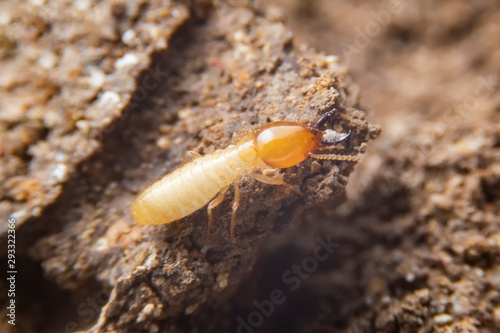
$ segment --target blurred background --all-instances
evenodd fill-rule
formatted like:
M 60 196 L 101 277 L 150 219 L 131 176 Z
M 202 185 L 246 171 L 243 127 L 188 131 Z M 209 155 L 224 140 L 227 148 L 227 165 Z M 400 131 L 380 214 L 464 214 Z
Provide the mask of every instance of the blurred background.
M 362 105 L 384 125 L 385 135 L 391 135 L 390 123 L 407 123 L 406 116 L 421 119 L 443 120 L 453 110 L 460 109 L 460 105 L 483 84 L 481 79 L 498 75 L 500 55 L 496 36 L 500 29 L 498 5 L 495 1 L 468 2 L 464 1 L 379 1 L 294 1 L 277 1 L 264 1 L 283 8 L 287 23 L 294 33 L 296 42 L 304 43 L 329 54 L 337 55 L 344 64 L 348 65 L 355 82 L 360 86 Z M 495 90 L 491 85 L 480 102 L 462 106 L 469 111 L 456 111 L 474 113 L 474 119 L 483 115 L 485 106 L 495 100 Z
M 326 205 L 305 215 L 305 226 L 280 246 L 274 242 L 262 256 L 259 296 L 264 300 L 275 286 L 283 285 L 282 273 L 311 254 L 319 236 L 332 235 L 339 248 L 293 295 L 294 304 L 280 312 L 281 317 L 268 325 L 264 331 L 329 332 L 500 332 L 500 237 L 500 168 L 500 4 L 495 1 L 418 1 L 266 0 L 283 9 L 286 24 L 293 31 L 296 44 L 303 43 L 339 58 L 359 87 L 361 108 L 368 111 L 371 121 L 382 125 L 382 135 L 369 146 L 368 152 L 349 180 L 346 204 L 334 211 Z M 248 316 L 253 308 L 248 306 L 242 313 Z

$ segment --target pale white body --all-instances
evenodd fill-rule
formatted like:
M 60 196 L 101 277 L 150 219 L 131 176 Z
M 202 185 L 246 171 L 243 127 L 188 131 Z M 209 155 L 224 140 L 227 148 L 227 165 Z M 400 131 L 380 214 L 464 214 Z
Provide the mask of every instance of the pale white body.
M 334 72 L 326 71 L 308 92 L 299 108 L 296 122 L 273 122 L 254 130 L 237 144 L 196 159 L 171 173 L 154 183 L 138 196 L 132 207 L 132 214 L 136 223 L 144 225 L 169 223 L 180 219 L 207 205 L 209 231 L 213 219 L 212 210 L 223 201 L 223 195 L 231 184 L 235 184 L 231 220 L 231 235 L 234 241 L 236 212 L 239 202 L 239 187 L 237 183 L 243 174 L 247 173 L 257 180 L 267 184 L 283 185 L 301 195 L 300 191 L 280 178 L 269 177 L 255 172 L 264 167 L 287 168 L 296 165 L 310 156 L 319 159 L 358 161 L 356 156 L 328 154 L 314 154 L 315 150 L 323 148 L 333 148 L 351 134 L 332 137 L 333 131 L 321 131 L 320 129 L 337 110 L 334 108 L 322 115 L 317 121 L 310 125 L 300 124 L 300 115 L 306 103 L 315 91 L 331 85 Z
M 203 207 L 213 199 L 217 194 L 225 192 L 229 186 L 240 179 L 243 173 L 253 171 L 260 160 L 256 151 L 252 140 L 244 140 L 241 144 L 229 146 L 225 148 L 195 159 L 163 177 L 149 187 L 137 198 L 132 207 L 132 214 L 136 223 L 144 225 L 169 223 L 180 219 Z

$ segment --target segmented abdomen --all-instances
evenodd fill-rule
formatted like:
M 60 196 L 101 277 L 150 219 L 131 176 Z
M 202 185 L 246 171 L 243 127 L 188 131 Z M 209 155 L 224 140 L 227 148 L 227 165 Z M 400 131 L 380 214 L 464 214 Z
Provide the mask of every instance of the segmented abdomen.
M 172 222 L 187 216 L 205 205 L 210 201 L 221 191 L 240 178 L 242 173 L 253 166 L 245 162 L 239 157 L 237 147 L 232 145 L 223 150 L 218 150 L 213 153 L 196 159 L 172 172 L 150 186 L 137 198 L 132 207 L 132 214 L 136 223 L 144 225 L 151 224 L 163 224 Z

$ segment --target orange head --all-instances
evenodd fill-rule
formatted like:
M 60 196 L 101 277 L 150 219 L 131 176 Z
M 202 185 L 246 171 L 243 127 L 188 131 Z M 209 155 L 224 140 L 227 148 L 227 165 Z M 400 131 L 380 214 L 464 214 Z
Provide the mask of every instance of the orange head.
M 335 145 L 341 142 L 347 138 L 349 134 L 333 139 L 323 139 L 325 133 L 319 129 L 333 114 L 336 110 L 335 109 L 327 112 L 322 116 L 316 122 L 309 126 L 294 122 L 279 121 L 268 124 L 259 129 L 255 134 L 254 139 L 254 144 L 259 157 L 268 165 L 275 168 L 287 168 L 295 165 L 306 159 L 315 151 L 319 148 L 327 147 Z
M 257 152 L 264 163 L 275 168 L 285 168 L 293 166 L 303 161 L 309 156 L 309 152 L 315 151 L 320 144 L 314 133 L 305 125 L 293 122 L 274 122 L 262 127 L 255 135 L 254 142 Z

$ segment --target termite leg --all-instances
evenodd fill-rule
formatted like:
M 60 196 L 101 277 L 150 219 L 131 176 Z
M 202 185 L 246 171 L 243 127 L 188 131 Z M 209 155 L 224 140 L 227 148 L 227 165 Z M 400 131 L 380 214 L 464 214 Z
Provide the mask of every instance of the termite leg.
M 197 152 L 193 151 L 187 151 L 185 155 L 184 156 L 183 160 L 183 164 L 187 164 L 186 163 L 191 161 L 197 158 L 199 158 L 203 156 Z
M 255 134 L 255 129 L 253 128 L 247 128 L 242 131 L 238 132 L 237 132 L 233 135 L 232 139 L 232 143 L 236 145 L 238 142 L 247 137 L 253 137 L 254 132 Z
M 361 161 L 361 158 L 351 155 L 346 155 L 326 154 L 320 154 L 308 153 L 311 157 L 324 160 L 324 159 L 329 160 L 349 161 L 354 161 L 358 162 Z
M 207 207 L 208 218 L 207 235 L 210 235 L 210 231 L 213 223 L 213 215 L 212 210 L 216 207 L 224 200 L 224 196 L 226 192 L 229 188 L 227 187 L 225 188 L 219 192 L 218 196 L 209 203 Z
M 236 221 L 236 213 L 239 206 L 240 194 L 239 187 L 238 183 L 234 183 L 234 198 L 232 204 L 232 208 L 231 223 L 230 228 L 231 238 L 234 244 L 236 241 L 235 235 Z
M 279 178 L 275 178 L 267 176 L 260 174 L 250 174 L 250 176 L 258 181 L 259 181 L 266 184 L 279 185 L 283 185 L 292 190 L 301 196 L 303 195 L 302 192 L 292 185 Z

